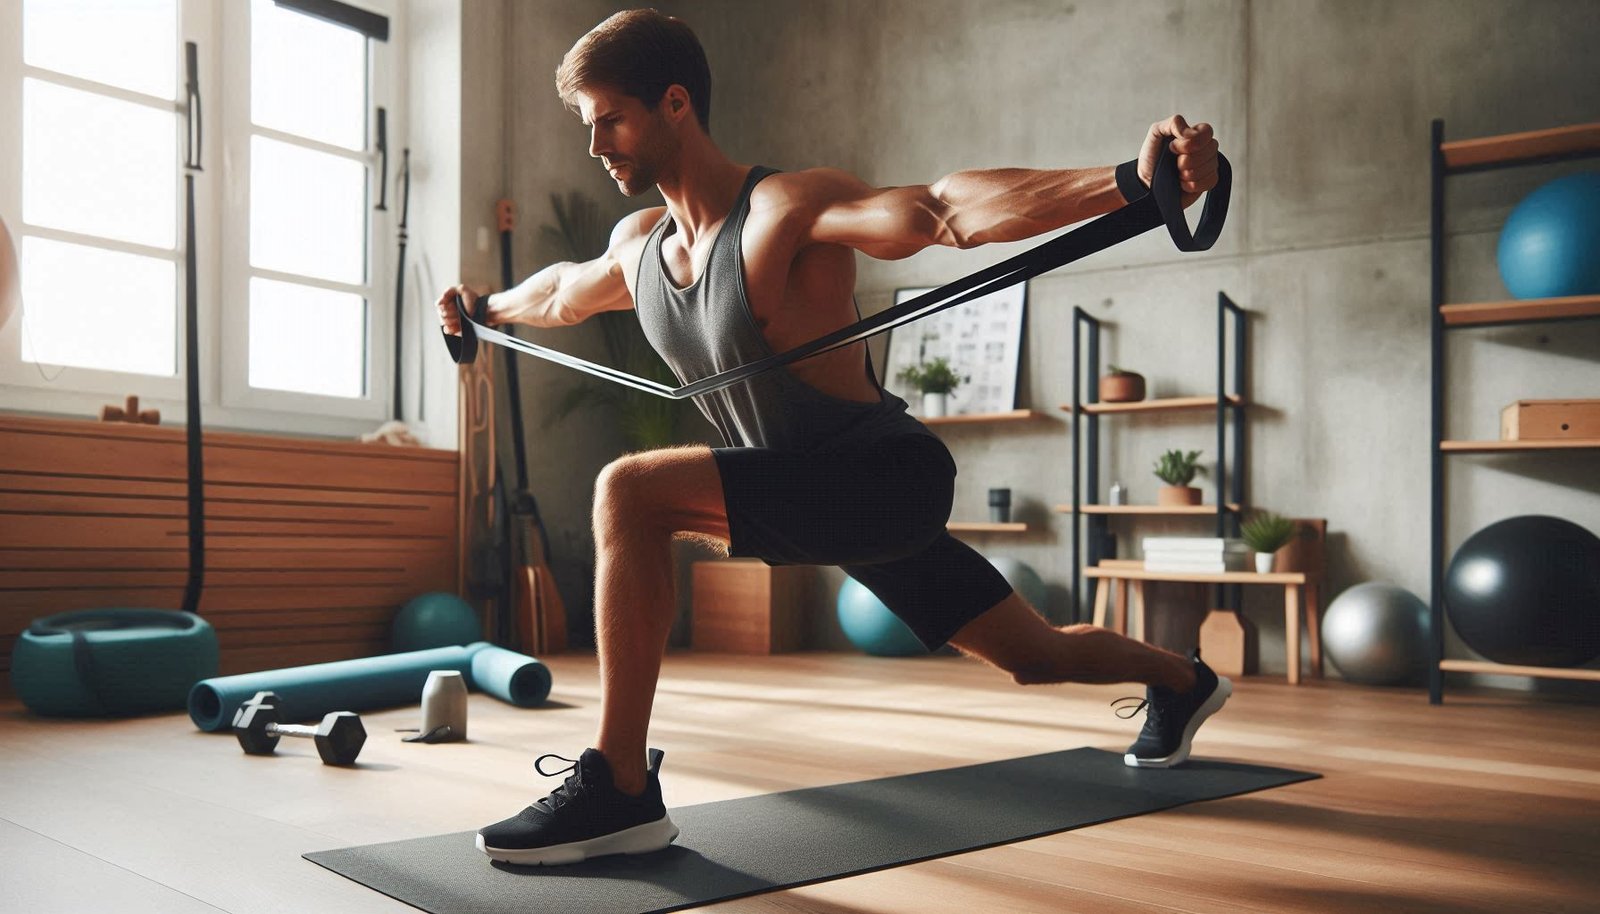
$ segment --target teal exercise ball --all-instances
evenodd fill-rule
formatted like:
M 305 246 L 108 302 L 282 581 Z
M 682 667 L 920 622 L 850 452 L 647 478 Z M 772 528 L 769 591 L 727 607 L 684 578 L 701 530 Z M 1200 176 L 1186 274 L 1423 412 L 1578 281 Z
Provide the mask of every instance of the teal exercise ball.
M 1035 570 L 1025 563 L 1015 558 L 986 556 L 989 561 L 1011 585 L 1014 590 L 1042 615 L 1045 614 L 1047 594 L 1044 582 Z
M 422 594 L 407 602 L 396 615 L 392 629 L 392 650 L 398 653 L 469 644 L 483 639 L 482 627 L 475 610 L 455 594 L 440 592 Z
M 839 592 L 837 603 L 837 615 L 840 626 L 852 644 L 870 655 L 892 657 L 925 655 L 931 653 L 907 625 L 891 612 L 871 590 L 853 578 L 847 577 Z
M 1600 172 L 1582 172 L 1553 180 L 1535 189 L 1514 208 L 1503 227 L 1498 241 L 1497 258 L 1500 274 L 1509 292 L 1517 299 L 1528 299 L 1600 294 Z

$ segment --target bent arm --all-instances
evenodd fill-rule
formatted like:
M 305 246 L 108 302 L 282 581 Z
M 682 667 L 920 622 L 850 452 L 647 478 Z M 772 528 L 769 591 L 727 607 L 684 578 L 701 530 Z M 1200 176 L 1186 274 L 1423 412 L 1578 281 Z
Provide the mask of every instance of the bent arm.
M 652 208 L 631 214 L 618 223 L 613 231 L 607 251 L 596 259 L 582 263 L 566 262 L 556 263 L 541 269 L 513 288 L 490 296 L 488 300 L 488 317 L 491 324 L 518 323 L 536 327 L 556 327 L 575 326 L 597 313 L 631 309 L 634 305 L 624 277 L 623 251 L 633 241 L 649 232 L 665 208 Z
M 1025 239 L 1118 209 L 1126 202 L 1116 183 L 1113 166 L 1082 169 L 1040 170 L 1013 168 L 959 171 L 928 185 L 876 189 L 847 173 L 832 169 L 816 169 L 796 175 L 812 185 L 805 193 L 812 203 L 812 218 L 807 240 L 814 243 L 836 243 L 851 246 L 879 259 L 899 259 L 936 244 L 965 249 L 981 244 Z

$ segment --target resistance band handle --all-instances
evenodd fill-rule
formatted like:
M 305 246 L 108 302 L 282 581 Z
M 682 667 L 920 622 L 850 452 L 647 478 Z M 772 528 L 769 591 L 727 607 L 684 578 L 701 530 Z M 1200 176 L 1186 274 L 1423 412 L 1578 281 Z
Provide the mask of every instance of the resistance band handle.
M 1187 223 L 1181 198 L 1182 194 L 1175 154 L 1165 147 L 1157 162 L 1150 190 L 1174 244 L 1182 252 L 1208 251 L 1215 243 L 1225 222 L 1231 193 L 1231 163 L 1219 152 L 1217 160 L 1218 172 L 1216 185 L 1206 193 L 1201 215 L 1196 228 L 1192 233 Z
M 475 361 L 479 344 L 474 318 L 479 321 L 486 321 L 485 296 L 479 296 L 476 302 L 476 315 L 469 313 L 459 293 L 451 293 L 460 315 L 460 335 L 451 335 L 441 327 L 441 331 L 451 357 L 456 364 L 470 364 Z

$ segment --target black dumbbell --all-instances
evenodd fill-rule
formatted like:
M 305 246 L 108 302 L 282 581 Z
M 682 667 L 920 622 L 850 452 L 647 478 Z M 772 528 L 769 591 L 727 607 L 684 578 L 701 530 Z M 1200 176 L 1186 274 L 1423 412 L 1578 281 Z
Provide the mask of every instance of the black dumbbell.
M 273 754 L 280 737 L 287 736 L 313 739 L 323 763 L 333 765 L 348 765 L 355 761 L 366 739 L 366 733 L 358 715 L 352 712 L 333 712 L 326 715 L 317 727 L 280 724 L 277 696 L 270 692 L 258 692 L 252 699 L 240 706 L 234 717 L 233 726 L 236 737 L 246 754 Z

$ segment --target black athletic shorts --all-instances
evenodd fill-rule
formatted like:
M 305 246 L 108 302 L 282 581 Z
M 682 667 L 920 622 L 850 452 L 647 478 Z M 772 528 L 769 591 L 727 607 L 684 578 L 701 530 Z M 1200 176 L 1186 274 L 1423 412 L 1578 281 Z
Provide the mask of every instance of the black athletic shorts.
M 963 626 L 1010 595 L 1012 587 L 986 558 L 945 531 L 952 505 L 956 465 L 942 441 L 930 435 L 907 433 L 820 454 L 755 447 L 712 448 L 721 476 L 731 539 L 730 556 L 762 558 L 768 565 L 835 565 L 873 592 L 932 651 L 942 646 Z

